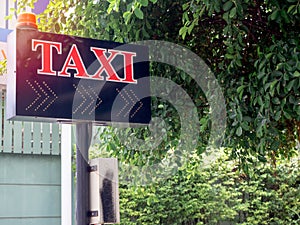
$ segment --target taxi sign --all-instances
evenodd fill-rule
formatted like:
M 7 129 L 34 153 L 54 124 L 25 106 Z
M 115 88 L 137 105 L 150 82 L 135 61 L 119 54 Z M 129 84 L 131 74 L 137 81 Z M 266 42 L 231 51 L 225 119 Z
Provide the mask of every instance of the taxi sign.
M 123 44 L 114 42 L 42 32 L 28 29 L 17 29 L 8 36 L 8 84 L 7 89 L 8 103 L 7 114 L 9 120 L 21 120 L 59 122 L 79 122 L 86 121 L 103 124 L 108 124 L 112 122 L 121 123 L 148 124 L 151 118 L 150 101 L 149 62 L 148 47 L 131 44 Z

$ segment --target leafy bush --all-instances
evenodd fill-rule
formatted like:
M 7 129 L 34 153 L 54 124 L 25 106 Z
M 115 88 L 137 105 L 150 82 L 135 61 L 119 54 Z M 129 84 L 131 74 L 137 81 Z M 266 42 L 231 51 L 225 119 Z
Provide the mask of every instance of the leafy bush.
M 146 186 L 133 186 L 126 184 L 120 184 L 120 198 L 121 224 L 127 225 L 154 224 L 174 225 L 181 224 L 193 225 L 208 224 L 212 225 L 231 224 L 251 225 L 256 224 L 300 224 L 300 184 L 299 161 L 295 160 L 292 162 L 283 162 L 276 169 L 266 164 L 260 164 L 255 168 L 255 173 L 251 178 L 239 172 L 234 162 L 223 158 L 210 167 L 205 169 L 199 168 L 200 164 L 194 161 L 180 169 L 175 176 L 166 179 Z
M 245 218 L 243 225 L 264 224 L 272 225 L 287 224 L 300 224 L 300 184 L 299 161 L 294 161 L 287 163 L 282 163 L 279 167 L 274 169 L 266 167 L 257 169 L 257 176 L 245 183 L 241 183 L 239 189 L 248 196 L 244 204 L 245 208 L 243 211 Z

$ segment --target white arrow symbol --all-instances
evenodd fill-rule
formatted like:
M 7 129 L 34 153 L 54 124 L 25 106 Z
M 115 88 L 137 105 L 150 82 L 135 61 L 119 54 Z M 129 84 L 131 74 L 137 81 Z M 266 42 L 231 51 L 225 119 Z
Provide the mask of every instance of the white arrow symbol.
M 78 91 L 83 100 L 76 108 L 73 113 L 74 114 L 75 114 L 84 106 L 86 102 L 89 103 L 81 112 L 82 116 L 89 108 L 89 115 L 91 115 L 102 102 L 102 101 L 93 89 L 89 86 L 88 85 L 89 90 L 88 90 L 82 85 L 80 85 L 80 88 L 75 85 L 72 86 Z M 91 110 L 90 107 L 97 102 L 98 100 L 98 102 Z M 87 97 L 88 97 L 90 101 L 88 101 Z
M 139 105 L 136 109 L 130 116 L 132 118 L 136 115 L 139 110 L 143 107 L 143 104 L 132 90 L 128 90 L 131 92 L 129 94 L 125 89 L 121 92 L 119 89 L 116 89 L 116 91 L 120 94 L 121 98 L 125 101 L 125 104 L 122 109 L 118 112 L 117 116 L 120 116 L 123 112 L 125 109 L 129 109 L 124 113 L 123 117 L 126 117 L 130 112 L 132 110 L 136 103 L 137 101 L 139 104 Z M 126 95 L 129 98 L 132 104 L 127 100 Z M 123 92 L 124 92 L 126 96 L 124 96 L 122 92 Z
M 26 80 L 27 83 L 36 94 L 37 96 L 31 104 L 26 107 L 26 111 L 28 111 L 41 97 L 41 95 L 39 93 L 30 81 Z
M 83 106 L 86 101 L 86 97 L 84 95 L 74 83 L 73 86 L 76 90 L 77 91 L 78 91 L 80 95 L 83 99 L 83 103 L 82 101 L 73 112 L 75 115 L 79 109 Z
M 27 83 L 37 96 L 26 108 L 26 112 L 27 111 L 33 107 L 34 106 L 35 106 L 34 111 L 38 111 L 42 106 L 44 106 L 43 110 L 44 111 L 46 111 L 54 102 L 58 97 L 54 91 L 49 87 L 45 81 L 42 83 L 44 86 L 52 96 L 53 97 L 52 101 L 48 102 L 48 103 L 45 107 L 44 105 L 45 105 L 50 97 L 50 96 L 45 90 L 40 83 L 35 80 L 33 85 L 30 81 L 26 80 Z M 38 104 L 43 95 L 44 97 L 44 99 Z M 39 89 L 40 91 L 40 92 L 38 91 Z M 34 85 L 35 83 L 35 87 Z
M 91 115 L 102 102 L 102 101 L 91 87 L 89 85 L 89 87 L 92 92 L 95 98 L 96 96 L 96 99 L 94 99 L 94 102 L 97 101 L 99 102 L 90 110 L 89 114 Z M 89 104 L 92 105 L 92 104 L 93 103 Z
M 122 98 L 126 103 L 122 109 L 121 109 L 117 115 L 118 116 L 120 116 L 122 112 L 126 109 L 129 104 L 129 103 L 125 97 L 120 91 L 119 89 L 116 89 L 118 93 L 119 93 Z
M 130 90 L 130 91 L 137 101 L 139 101 L 139 105 L 135 111 L 131 114 L 131 118 L 133 118 L 139 110 L 143 107 L 143 103 L 141 101 L 140 102 L 138 98 L 132 90 Z
M 45 97 L 43 101 L 35 108 L 35 112 L 36 111 L 49 99 L 49 96 L 37 81 L 34 81 L 37 86 L 44 95 Z
M 58 99 L 58 97 L 54 91 L 49 87 L 45 81 L 43 81 L 44 86 L 46 87 L 49 92 L 53 95 L 53 97 L 52 101 L 49 102 L 46 106 L 47 107 L 44 107 L 43 111 L 45 111 L 53 104 L 56 99 Z

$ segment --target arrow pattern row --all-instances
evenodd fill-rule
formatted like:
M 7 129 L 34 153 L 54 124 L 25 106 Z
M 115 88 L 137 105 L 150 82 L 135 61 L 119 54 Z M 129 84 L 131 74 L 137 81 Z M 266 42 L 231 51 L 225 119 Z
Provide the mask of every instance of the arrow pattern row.
M 26 82 L 36 95 L 35 99 L 26 107 L 26 111 L 33 109 L 34 111 L 38 111 L 41 110 L 45 112 L 58 98 L 57 94 L 50 88 L 48 84 L 44 81 L 41 83 L 35 80 L 33 83 L 28 80 L 26 80 Z
M 99 107 L 102 102 L 102 99 L 100 98 L 99 97 L 92 87 L 88 86 L 88 89 L 83 86 L 84 85 L 76 86 L 74 83 L 73 86 L 80 95 L 83 101 L 79 104 L 76 107 L 73 112 L 73 114 L 79 113 L 83 114 L 82 115 L 88 111 L 89 116 L 90 115 Z
M 35 80 L 32 82 L 26 79 L 26 82 L 34 93 L 35 97 L 31 103 L 26 107 L 26 111 L 31 110 L 37 111 L 41 110 L 46 112 L 49 108 L 58 98 L 57 94 L 53 91 L 45 81 L 41 82 Z M 91 86 L 86 87 L 82 85 L 78 85 L 73 84 L 74 89 L 78 92 L 82 100 L 79 104 L 79 101 L 74 109 L 73 114 L 79 113 L 82 115 L 86 113 L 92 115 L 95 111 L 103 102 L 102 100 Z M 131 89 L 127 91 L 126 89 L 121 91 L 117 88 L 116 90 L 124 102 L 124 105 L 116 114 L 118 117 L 123 116 L 124 118 L 129 115 L 133 108 L 135 107 L 135 110 L 130 114 L 130 118 L 132 118 L 140 111 L 143 106 L 143 103 L 138 97 Z M 136 107 L 134 106 L 138 104 Z

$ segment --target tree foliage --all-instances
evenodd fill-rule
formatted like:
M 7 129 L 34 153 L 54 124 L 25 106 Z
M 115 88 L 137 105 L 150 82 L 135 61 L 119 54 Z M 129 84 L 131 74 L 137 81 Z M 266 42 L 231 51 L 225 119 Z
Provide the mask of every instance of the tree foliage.
M 8 60 L 5 59 L 3 60 L 1 60 L 0 63 L 0 75 L 3 76 L 1 75 L 6 74 L 7 70 L 6 72 L 6 61 Z
M 232 1 L 190 1 L 183 5 L 184 12 L 183 17 L 184 26 L 179 30 L 183 38 L 187 39 L 193 50 L 204 56 L 209 58 L 209 63 L 214 70 L 219 81 L 224 88 L 228 110 L 228 121 L 227 146 L 233 147 L 232 156 L 239 158 L 243 162 L 252 161 L 252 156 L 257 156 L 261 161 L 265 161 L 268 156 L 275 164 L 276 156 L 289 157 L 296 142 L 300 135 L 299 130 L 299 89 L 300 85 L 299 72 L 300 66 L 299 61 L 300 57 L 299 52 L 300 48 L 299 41 L 299 18 L 300 12 L 299 1 Z

